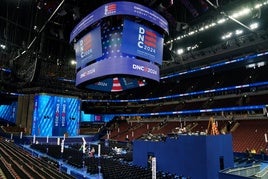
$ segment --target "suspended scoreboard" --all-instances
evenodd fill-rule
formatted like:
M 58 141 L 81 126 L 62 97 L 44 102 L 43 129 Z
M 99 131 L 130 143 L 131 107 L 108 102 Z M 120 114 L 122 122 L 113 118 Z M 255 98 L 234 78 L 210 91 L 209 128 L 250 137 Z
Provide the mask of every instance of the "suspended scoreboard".
M 163 17 L 154 11 L 146 7 L 136 3 L 120 1 L 121 2 L 114 2 L 103 5 L 85 17 L 72 31 L 70 37 L 70 42 L 73 42 L 77 61 L 76 72 L 76 87 L 105 91 L 110 91 L 115 92 L 146 85 L 147 80 L 159 81 L 159 67 L 162 63 L 164 34 L 168 34 L 168 23 Z

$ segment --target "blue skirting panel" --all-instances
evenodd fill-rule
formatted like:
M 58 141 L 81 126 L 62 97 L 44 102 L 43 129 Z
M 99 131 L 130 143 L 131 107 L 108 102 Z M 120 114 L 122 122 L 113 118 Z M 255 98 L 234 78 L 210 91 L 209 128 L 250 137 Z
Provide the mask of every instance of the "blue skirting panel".
M 162 171 L 169 172 L 174 174 L 188 176 L 194 179 L 217 179 L 219 170 L 226 168 L 232 167 L 234 166 L 233 157 L 232 143 L 232 139 L 231 135 L 203 136 L 198 136 L 182 135 L 177 138 L 167 138 L 166 141 L 148 141 L 138 140 L 134 141 L 133 146 L 133 163 L 138 166 L 147 167 L 148 163 L 148 155 L 152 155 L 156 157 L 156 165 L 158 171 Z

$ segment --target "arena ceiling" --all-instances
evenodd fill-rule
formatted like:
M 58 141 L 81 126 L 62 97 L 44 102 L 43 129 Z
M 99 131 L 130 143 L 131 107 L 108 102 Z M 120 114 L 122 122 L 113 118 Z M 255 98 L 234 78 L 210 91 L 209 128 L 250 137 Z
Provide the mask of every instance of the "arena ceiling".
M 94 1 L 84 0 L 0 0 L 0 50 L 1 86 L 0 90 L 23 93 L 42 92 L 63 93 L 77 95 L 85 94 L 87 96 L 90 91 L 85 91 L 76 89 L 73 83 L 63 82 L 58 79 L 67 79 L 74 80 L 75 76 L 75 67 L 70 63 L 74 58 L 75 54 L 72 46 L 69 42 L 69 36 L 71 31 L 78 22 L 84 17 L 102 4 L 112 1 L 106 0 L 98 0 Z M 267 13 L 266 0 L 152 0 L 134 0 L 132 1 L 149 7 L 160 13 L 168 20 L 170 34 L 165 36 L 164 56 L 163 57 L 164 64 L 161 68 L 163 74 L 167 74 L 180 70 L 184 70 L 211 63 L 236 56 L 242 53 L 244 54 L 267 49 L 266 36 L 262 37 L 266 40 L 256 44 L 252 47 L 247 46 L 240 41 L 243 36 L 248 36 L 242 38 L 254 38 L 255 31 L 250 26 L 259 20 L 262 24 L 259 31 L 264 34 L 267 29 L 266 21 Z M 228 32 L 235 34 L 241 32 L 240 38 L 234 36 L 228 41 Z M 229 48 L 230 42 L 231 44 L 233 39 L 238 46 L 235 48 Z M 11 73 L 2 70 L 4 69 L 12 70 Z

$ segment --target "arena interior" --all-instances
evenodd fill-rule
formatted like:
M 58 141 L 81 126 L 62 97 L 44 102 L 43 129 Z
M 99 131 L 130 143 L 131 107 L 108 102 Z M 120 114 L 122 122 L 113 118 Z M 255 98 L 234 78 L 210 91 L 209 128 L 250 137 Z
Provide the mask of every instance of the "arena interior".
M 119 1 L 100 0 L 96 1 L 82 0 L 0 0 L 0 157 L 0 178 L 49 178 L 152 179 L 268 179 L 268 174 L 268 0 L 139 0 Z

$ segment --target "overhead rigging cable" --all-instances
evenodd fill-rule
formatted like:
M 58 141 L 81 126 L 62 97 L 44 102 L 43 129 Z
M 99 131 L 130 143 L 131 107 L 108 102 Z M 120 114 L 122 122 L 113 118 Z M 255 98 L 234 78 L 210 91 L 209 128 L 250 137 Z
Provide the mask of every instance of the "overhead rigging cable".
M 45 28 L 50 21 L 54 16 L 59 9 L 63 4 L 65 0 L 62 0 L 61 2 L 54 11 L 48 19 L 37 33 L 29 45 L 28 44 L 27 50 L 29 50 L 36 40 L 39 35 Z M 22 53 L 15 57 L 14 61 L 18 59 L 19 57 L 25 53 L 26 53 L 26 51 L 25 49 Z
M 240 25 L 248 30 L 252 32 L 255 32 L 253 31 L 252 30 L 252 29 L 236 19 L 227 14 L 226 12 L 219 10 L 219 7 L 218 0 L 216 0 L 216 5 L 211 2 L 209 1 L 211 0 L 206 0 L 206 2 L 207 2 L 221 14 L 227 17 L 236 23 Z

